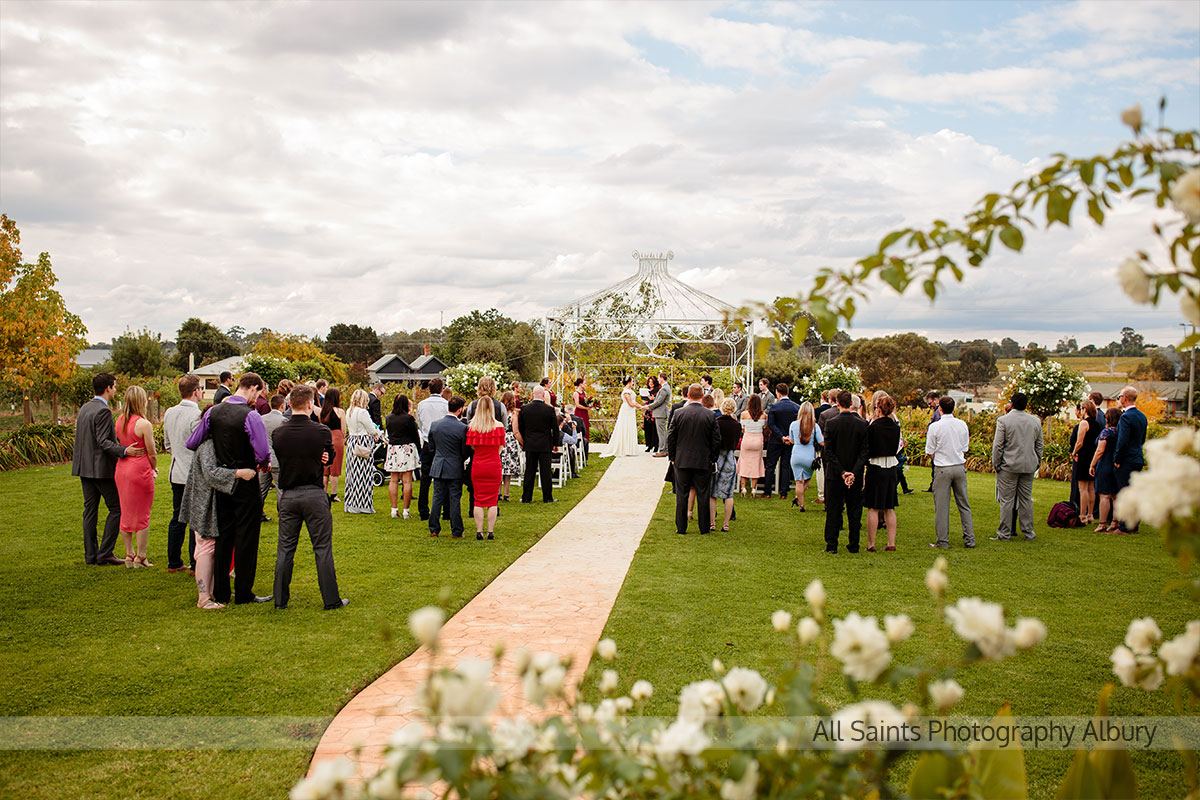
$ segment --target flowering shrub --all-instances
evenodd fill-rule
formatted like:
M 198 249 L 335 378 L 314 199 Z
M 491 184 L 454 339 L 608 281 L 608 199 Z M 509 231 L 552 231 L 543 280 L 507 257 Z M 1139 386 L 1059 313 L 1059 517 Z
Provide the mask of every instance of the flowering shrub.
M 1056 361 L 1035 362 L 1025 361 L 1018 365 L 1009 365 L 1000 401 L 1007 401 L 1015 392 L 1024 392 L 1029 398 L 1027 411 L 1044 419 L 1057 414 L 1064 405 L 1079 402 L 1090 389 L 1090 385 L 1081 373 Z
M 385 755 L 385 767 L 360 787 L 353 785 L 354 765 L 346 760 L 322 763 L 292 789 L 291 800 L 400 797 L 402 790 L 435 785 L 442 796 L 505 798 L 680 798 L 839 797 L 896 796 L 887 782 L 889 765 L 914 746 L 899 730 L 922 714 L 940 714 L 961 700 L 965 692 L 950 669 L 929 666 L 930 658 L 901 664 L 894 650 L 917 632 L 907 615 L 887 615 L 882 622 L 852 611 L 837 619 L 827 617 L 829 599 L 819 579 L 804 591 L 808 614 L 794 623 L 791 611 L 775 611 L 770 624 L 788 639 L 795 655 L 790 666 L 771 681 L 755 670 L 713 662 L 711 675 L 682 688 L 675 718 L 651 718 L 641 712 L 655 689 L 647 682 L 605 668 L 598 685 L 604 698 L 596 705 L 563 698 L 567 663 L 554 654 L 518 651 L 515 664 L 525 698 L 540 705 L 555 699 L 567 711 L 537 722 L 525 718 L 489 720 L 499 696 L 488 682 L 493 662 L 469 660 L 432 668 L 417 695 L 426 725 L 414 722 L 394 733 Z M 968 783 L 984 798 L 1017 788 L 1024 797 L 1025 770 L 1018 750 L 965 750 L 946 742 L 944 748 L 920 754 L 906 792 L 915 797 L 958 796 Z M 1039 620 L 1019 619 L 1009 628 L 1002 607 L 976 598 L 963 598 L 945 610 L 945 621 L 968 646 L 958 663 L 1001 659 L 1042 642 L 1047 630 Z M 826 709 L 818 699 L 824 653 L 834 656 L 856 701 L 840 709 Z M 437 632 L 444 617 L 437 608 L 414 611 L 409 624 L 415 636 L 437 653 Z M 865 685 L 911 686 L 913 700 L 902 708 L 881 699 L 859 698 Z M 925 581 L 940 609 L 949 583 L 946 559 L 938 558 Z M 841 736 L 823 740 L 820 731 L 863 724 L 881 725 L 882 739 Z M 596 647 L 596 657 L 615 664 L 618 646 L 606 638 Z M 766 708 L 788 715 L 747 717 Z M 927 631 L 928 641 L 945 639 Z
M 468 399 L 472 399 L 476 397 L 478 382 L 482 377 L 492 377 L 496 382 L 498 388 L 504 385 L 505 371 L 495 363 L 486 363 L 468 362 L 446 370 L 445 375 L 447 384 L 454 393 Z
M 821 365 L 814 372 L 803 379 L 800 388 L 800 393 L 803 398 L 815 403 L 823 392 L 830 389 L 846 390 L 855 393 L 861 392 L 863 388 L 859 368 L 843 363 Z

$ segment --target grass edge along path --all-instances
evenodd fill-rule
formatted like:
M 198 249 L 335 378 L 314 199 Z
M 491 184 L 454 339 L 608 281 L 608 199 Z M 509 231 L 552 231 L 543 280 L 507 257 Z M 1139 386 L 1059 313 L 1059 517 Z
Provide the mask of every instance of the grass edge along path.
M 310 546 L 303 534 L 297 554 L 290 607 L 278 612 L 269 603 L 204 613 L 195 609 L 195 583 L 187 573 L 166 574 L 165 537 L 171 499 L 166 460 L 162 460 L 151 522 L 150 554 L 157 567 L 147 570 L 84 566 L 80 540 L 81 489 L 68 464 L 0 473 L 0 631 L 0 707 L 4 715 L 149 717 L 196 716 L 291 716 L 330 719 L 356 693 L 417 648 L 405 624 L 410 611 L 441 599 L 453 614 L 564 517 L 597 483 L 609 464 L 595 457 L 579 478 L 554 494 L 563 501 L 550 505 L 503 503 L 495 542 L 477 542 L 470 534 L 462 541 L 429 538 L 426 525 L 415 517 L 410 520 L 390 520 L 385 489 L 375 490 L 376 515 L 349 515 L 334 506 L 334 552 L 340 588 L 352 605 L 336 612 L 322 611 Z M 281 750 L 0 750 L 0 795 L 28 798 L 159 798 L 215 796 L 253 799 L 283 796 L 305 772 L 316 742 Z M 256 589 L 269 594 L 277 539 L 275 522 L 263 523 Z M 273 494 L 268 499 L 267 513 L 274 519 Z
M 674 716 L 681 687 L 712 676 L 711 660 L 760 670 L 770 683 L 794 656 L 790 644 L 771 628 L 770 615 L 777 609 L 788 610 L 796 620 L 810 613 L 802 594 L 810 580 L 820 576 L 828 592 L 830 620 L 857 610 L 863 616 L 908 613 L 918 629 L 909 640 L 893 647 L 894 663 L 915 663 L 935 652 L 956 659 L 966 646 L 940 619 L 922 579 L 938 554 L 949 559 L 949 604 L 968 595 L 1003 604 L 1010 626 L 1017 616 L 1036 616 L 1050 628 L 1046 642 L 1001 662 L 979 663 L 957 671 L 967 695 L 950 713 L 991 717 L 1004 701 L 1011 701 L 1014 715 L 1092 715 L 1102 686 L 1114 680 L 1109 656 L 1134 618 L 1154 616 L 1167 639 L 1179 634 L 1198 609 L 1181 591 L 1163 591 L 1180 577 L 1177 562 L 1164 552 L 1160 535 L 1145 526 L 1139 536 L 1106 536 L 1087 529 L 1055 530 L 1044 525 L 1051 506 L 1068 495 L 1068 484 L 1039 479 L 1035 484 L 1035 542 L 992 542 L 999 515 L 992 474 L 968 474 L 977 549 L 964 550 L 956 512 L 951 509 L 951 551 L 933 550 L 926 545 L 934 539 L 932 495 L 919 491 L 928 484 L 928 470 L 909 468 L 908 482 L 918 492 L 900 497 L 897 552 L 846 554 L 844 526 L 838 556 L 822 555 L 824 515 L 810 486 L 805 514 L 778 499 L 737 499 L 738 519 L 725 534 L 679 536 L 674 531 L 674 495 L 665 491 L 604 630 L 618 645 L 619 693 L 627 693 L 634 680 L 647 679 L 655 689 L 644 713 Z M 1141 797 L 1177 797 L 1184 780 L 1182 757 L 1173 750 L 1132 753 Z M 1030 798 L 1052 798 L 1070 765 L 1071 752 L 1026 751 Z M 1176 715 L 1167 695 L 1117 685 L 1110 705 L 1112 715 Z M 833 708 L 853 701 L 834 659 L 822 661 L 824 679 L 817 696 Z M 896 692 L 885 686 L 863 686 L 861 696 L 902 703 L 911 698 L 915 684 L 908 678 Z M 598 703 L 600 672 L 615 665 L 592 662 L 580 691 L 582 699 Z M 892 785 L 902 791 L 915 758 L 909 755 L 894 770 Z

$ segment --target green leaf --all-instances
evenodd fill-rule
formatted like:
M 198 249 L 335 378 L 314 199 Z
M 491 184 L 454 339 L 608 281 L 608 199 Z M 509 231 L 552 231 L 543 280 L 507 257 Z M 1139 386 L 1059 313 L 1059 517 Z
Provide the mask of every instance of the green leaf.
M 890 233 L 884 237 L 880 244 L 879 249 L 881 253 L 909 232 L 909 229 L 901 229 Z
M 948 795 L 961 776 L 963 769 L 961 762 L 942 753 L 934 751 L 925 751 L 919 758 L 910 776 L 907 788 L 908 796 L 914 798 L 936 798 Z
M 902 292 L 905 284 L 905 277 L 899 266 L 892 264 L 880 271 L 880 277 L 893 288 L 898 292 Z
M 448 745 L 439 749 L 435 754 L 435 761 L 441 769 L 443 776 L 452 783 L 457 782 L 465 772 L 466 767 L 462 753 L 457 746 Z
M 1133 800 L 1138 797 L 1136 776 L 1132 761 L 1127 750 L 1123 749 L 1100 749 L 1092 751 L 1089 758 L 1102 798 L 1119 798 L 1123 800 Z
M 1000 241 L 1010 249 L 1018 252 L 1022 249 L 1024 240 L 1023 235 L 1020 229 L 1011 225 L 1009 225 L 1002 229 L 999 235 Z
M 936 299 L 937 293 L 937 283 L 932 279 L 926 279 L 923 284 L 924 291 L 931 300 L 932 301 Z
M 810 322 L 807 317 L 801 315 L 794 324 L 793 329 L 793 347 L 799 347 L 805 342 Z
M 1094 163 L 1090 161 L 1086 161 L 1080 164 L 1079 172 L 1080 176 L 1084 183 L 1090 185 L 1094 178 Z
M 1024 755 L 1018 738 L 1013 745 L 1004 749 L 986 749 L 975 743 L 968 749 L 976 755 L 972 771 L 980 789 L 981 796 L 993 800 L 1027 800 L 1027 784 Z M 1010 707 L 1006 702 L 988 727 L 1010 727 L 1014 724 Z
M 1105 215 L 1096 198 L 1094 197 L 1088 199 L 1088 213 L 1097 225 L 1103 225 Z
M 1055 794 L 1056 800 L 1104 800 L 1095 772 L 1085 749 L 1081 747 L 1076 749 L 1069 771 L 1063 781 L 1059 786 Z
M 1132 170 L 1128 164 L 1122 164 L 1118 170 L 1118 174 L 1121 181 L 1126 188 L 1132 186 L 1134 179 Z

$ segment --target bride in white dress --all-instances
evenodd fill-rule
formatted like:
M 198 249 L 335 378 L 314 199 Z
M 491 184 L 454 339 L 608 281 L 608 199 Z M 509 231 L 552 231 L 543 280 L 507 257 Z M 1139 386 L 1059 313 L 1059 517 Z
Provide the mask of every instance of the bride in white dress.
M 645 407 L 638 404 L 633 386 L 634 378 L 631 376 L 626 378 L 621 396 L 621 402 L 616 421 L 609 442 L 608 451 L 604 457 L 625 456 L 637 455 L 639 450 L 637 434 L 637 411 Z

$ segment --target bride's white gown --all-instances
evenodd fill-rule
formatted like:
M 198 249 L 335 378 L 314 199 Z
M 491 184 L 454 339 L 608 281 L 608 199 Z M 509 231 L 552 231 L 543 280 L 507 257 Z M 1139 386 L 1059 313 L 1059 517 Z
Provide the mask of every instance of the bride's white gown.
M 615 425 L 609 441 L 609 447 L 605 457 L 637 455 L 639 450 L 637 434 L 637 411 L 631 404 L 636 402 L 634 392 L 630 389 L 625 389 L 622 393 L 622 400 Z

